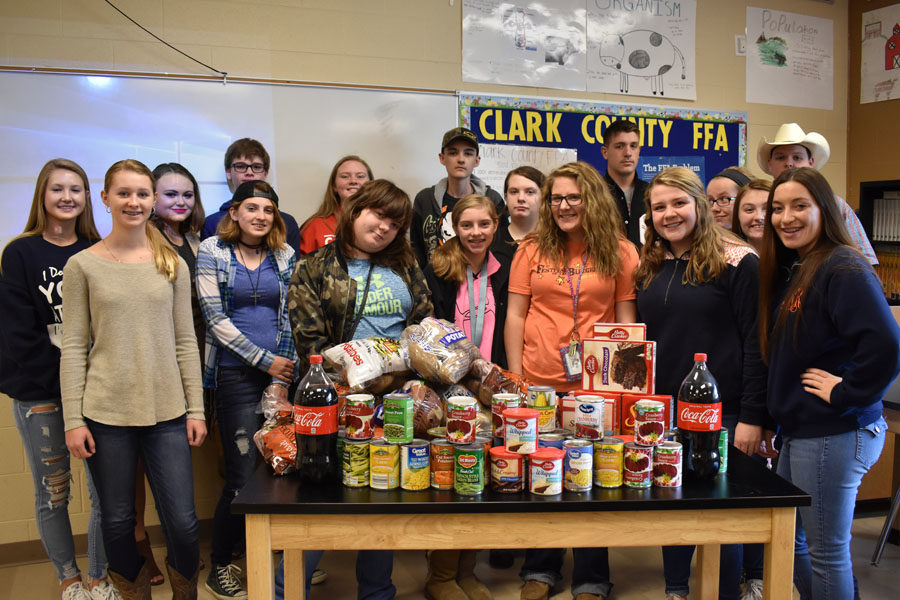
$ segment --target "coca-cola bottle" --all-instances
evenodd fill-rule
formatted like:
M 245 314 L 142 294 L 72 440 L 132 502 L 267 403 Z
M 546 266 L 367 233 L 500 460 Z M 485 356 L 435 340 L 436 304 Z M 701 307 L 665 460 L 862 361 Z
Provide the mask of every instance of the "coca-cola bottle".
M 309 360 L 310 368 L 299 384 L 294 397 L 293 415 L 297 447 L 297 455 L 296 464 L 301 480 L 312 483 L 333 482 L 339 481 L 340 463 L 337 454 L 338 412 L 337 393 L 332 383 L 323 370 L 321 355 L 312 355 Z
M 694 357 L 694 366 L 683 381 L 678 394 L 677 405 L 677 424 L 680 441 L 682 445 L 683 465 L 683 475 L 688 478 L 699 479 L 712 479 L 717 475 L 720 464 L 718 445 L 722 423 L 722 407 L 716 381 L 706 365 L 707 356 L 705 353 L 696 353 Z

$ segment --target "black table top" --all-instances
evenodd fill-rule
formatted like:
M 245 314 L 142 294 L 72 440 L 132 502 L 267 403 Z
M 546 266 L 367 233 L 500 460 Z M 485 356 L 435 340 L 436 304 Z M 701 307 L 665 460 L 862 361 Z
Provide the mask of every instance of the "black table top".
M 699 482 L 685 481 L 681 488 L 658 488 L 638 489 L 622 487 L 613 489 L 593 488 L 590 492 L 576 493 L 565 491 L 557 496 L 539 496 L 526 492 L 511 494 L 497 493 L 487 489 L 479 496 L 461 496 L 450 490 L 378 490 L 367 488 L 349 488 L 341 485 L 325 486 L 302 486 L 296 474 L 277 478 L 265 464 L 260 465 L 250 480 L 233 501 L 231 507 L 235 513 L 252 514 L 358 514 L 485 513 L 500 513 L 668 510 L 791 507 L 811 505 L 807 494 L 732 447 L 729 458 L 728 472 L 711 481 Z

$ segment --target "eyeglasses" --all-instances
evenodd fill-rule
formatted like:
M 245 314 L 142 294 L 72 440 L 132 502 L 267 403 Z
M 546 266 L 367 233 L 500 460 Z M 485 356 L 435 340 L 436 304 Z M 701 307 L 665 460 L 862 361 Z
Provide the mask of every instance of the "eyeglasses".
M 570 207 L 581 205 L 583 200 L 581 194 L 570 194 L 566 195 L 551 195 L 549 199 L 550 206 L 560 206 L 564 199 Z
M 255 163 L 249 164 L 241 162 L 236 162 L 231 165 L 233 170 L 239 173 L 245 173 L 248 169 L 251 169 L 253 173 L 257 173 L 258 174 L 264 172 L 265 168 L 264 164 L 260 163 Z
M 728 197 L 715 198 L 709 197 L 707 198 L 710 204 L 716 204 L 722 207 L 728 206 L 728 205 L 736 200 L 736 196 L 726 196 Z

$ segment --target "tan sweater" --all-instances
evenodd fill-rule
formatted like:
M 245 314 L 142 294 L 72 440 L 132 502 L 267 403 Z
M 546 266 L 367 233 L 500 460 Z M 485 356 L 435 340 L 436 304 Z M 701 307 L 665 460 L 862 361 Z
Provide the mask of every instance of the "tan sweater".
M 104 424 L 119 426 L 147 426 L 179 417 L 187 412 L 188 419 L 204 419 L 199 355 L 192 320 L 190 301 L 190 278 L 186 264 L 180 257 L 176 282 L 170 283 L 157 271 L 154 262 L 132 264 L 111 262 L 85 250 L 70 258 L 64 269 L 63 329 L 60 379 L 66 431 L 86 424 L 84 417 Z

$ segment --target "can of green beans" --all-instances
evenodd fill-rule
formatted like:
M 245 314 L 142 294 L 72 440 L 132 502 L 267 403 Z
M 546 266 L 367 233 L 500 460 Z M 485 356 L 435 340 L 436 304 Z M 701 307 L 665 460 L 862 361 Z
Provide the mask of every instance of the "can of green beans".
M 370 478 L 369 467 L 370 452 L 368 440 L 345 440 L 343 444 L 342 453 L 343 474 L 342 478 L 343 484 L 348 487 L 368 487 Z
M 476 495 L 483 492 L 485 477 L 484 465 L 485 457 L 484 446 L 480 444 L 469 444 L 454 447 L 454 490 L 461 495 Z

